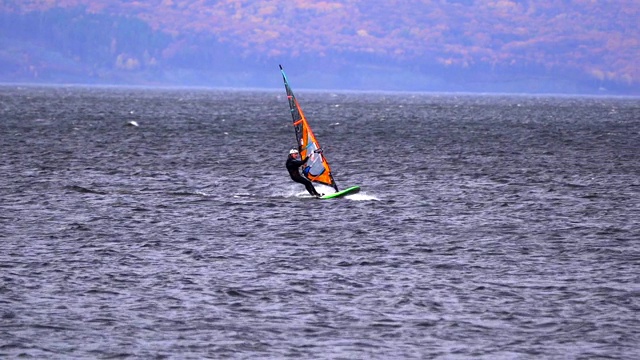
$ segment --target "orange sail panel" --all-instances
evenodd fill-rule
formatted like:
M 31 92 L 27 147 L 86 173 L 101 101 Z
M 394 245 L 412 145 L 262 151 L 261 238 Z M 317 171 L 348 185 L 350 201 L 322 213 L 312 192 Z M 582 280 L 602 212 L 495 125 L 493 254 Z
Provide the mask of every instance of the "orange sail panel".
M 302 159 L 309 157 L 302 174 L 312 181 L 330 186 L 338 192 L 338 188 L 332 176 L 330 167 L 317 139 L 312 131 L 296 98 L 288 82 L 285 73 L 280 65 L 286 91 L 294 126 L 299 152 Z

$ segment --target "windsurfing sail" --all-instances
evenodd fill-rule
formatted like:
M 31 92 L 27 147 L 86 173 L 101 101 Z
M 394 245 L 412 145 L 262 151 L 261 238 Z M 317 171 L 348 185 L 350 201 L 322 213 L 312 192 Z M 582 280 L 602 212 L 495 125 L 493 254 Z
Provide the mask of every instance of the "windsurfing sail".
M 331 173 L 331 169 L 327 160 L 318 141 L 310 127 L 306 118 L 288 82 L 287 78 L 281 65 L 280 68 L 282 74 L 289 104 L 296 136 L 297 140 L 298 150 L 302 159 L 310 157 L 303 170 L 303 174 L 311 181 L 327 185 L 332 187 L 337 191 L 339 191 Z

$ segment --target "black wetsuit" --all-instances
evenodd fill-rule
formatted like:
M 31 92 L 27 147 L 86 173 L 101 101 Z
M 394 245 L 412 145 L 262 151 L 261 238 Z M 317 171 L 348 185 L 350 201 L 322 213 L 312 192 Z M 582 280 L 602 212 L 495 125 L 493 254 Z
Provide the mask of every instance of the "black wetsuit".
M 289 173 L 292 180 L 299 183 L 303 184 L 308 192 L 313 196 L 321 196 L 315 189 L 312 183 L 306 178 L 301 175 L 299 171 L 299 167 L 303 165 L 308 161 L 309 157 L 305 158 L 305 160 L 298 160 L 289 155 L 286 162 L 286 167 Z

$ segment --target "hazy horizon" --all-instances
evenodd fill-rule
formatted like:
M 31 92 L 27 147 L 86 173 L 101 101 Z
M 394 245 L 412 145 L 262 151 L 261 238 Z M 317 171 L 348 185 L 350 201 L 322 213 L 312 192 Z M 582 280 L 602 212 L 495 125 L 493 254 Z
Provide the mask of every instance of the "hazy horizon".
M 640 3 L 629 1 L 610 3 L 553 0 L 539 1 L 528 0 L 491 2 L 468 0 L 392 4 L 345 0 L 321 2 L 294 0 L 287 2 L 233 0 L 212 2 L 159 0 L 142 3 L 119 0 L 60 0 L 52 2 L 25 0 L 18 2 L 2 2 L 0 8 L 0 82 L 10 83 L 122 85 L 224 88 L 257 88 L 276 89 L 282 85 L 277 65 L 282 64 L 296 89 L 410 92 L 620 95 L 640 95 L 640 24 Z

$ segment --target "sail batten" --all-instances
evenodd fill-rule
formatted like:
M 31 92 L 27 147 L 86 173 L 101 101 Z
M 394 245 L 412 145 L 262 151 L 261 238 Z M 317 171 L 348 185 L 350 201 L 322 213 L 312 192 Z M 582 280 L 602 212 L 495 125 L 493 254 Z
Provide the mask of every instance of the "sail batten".
M 292 117 L 297 142 L 298 150 L 302 159 L 310 157 L 305 166 L 303 173 L 307 178 L 313 182 L 324 184 L 332 187 L 338 192 L 338 188 L 333 178 L 329 164 L 318 141 L 310 127 L 306 118 L 288 82 L 287 78 L 281 65 L 280 68 L 282 74 Z

